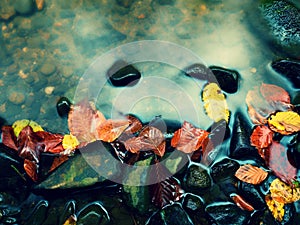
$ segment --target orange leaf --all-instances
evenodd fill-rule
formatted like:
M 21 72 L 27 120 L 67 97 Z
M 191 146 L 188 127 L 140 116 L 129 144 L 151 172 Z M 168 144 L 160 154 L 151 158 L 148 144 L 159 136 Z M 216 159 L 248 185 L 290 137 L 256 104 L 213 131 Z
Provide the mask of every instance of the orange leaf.
M 242 166 L 236 171 L 235 175 L 237 178 L 245 182 L 252 184 L 259 184 L 264 180 L 265 180 L 268 174 L 265 170 L 262 169 L 257 167 L 250 164 L 246 164 Z
M 86 100 L 83 100 L 77 104 L 72 107 L 69 113 L 68 118 L 68 123 L 69 129 L 71 134 L 75 136 L 79 142 L 92 142 L 96 140 L 96 129 L 99 125 L 105 121 L 105 119 L 102 113 L 96 110 L 95 106 L 91 103 Z
M 49 170 L 49 172 L 52 172 L 53 171 L 62 164 L 69 159 L 69 157 L 65 155 L 62 155 L 55 157 Z
M 191 153 L 197 150 L 202 146 L 203 147 L 204 143 L 207 143 L 206 139 L 208 138 L 209 132 L 199 128 L 195 128 L 192 124 L 186 121 L 185 120 L 181 128 L 175 132 L 173 137 L 171 141 L 171 146 L 175 148 L 180 151 L 187 153 Z
M 35 182 L 38 180 L 37 169 L 38 171 L 38 166 L 36 162 L 34 161 L 30 161 L 32 160 L 25 159 L 24 162 L 24 169 L 28 176 Z
M 97 140 L 101 140 L 107 142 L 112 142 L 118 138 L 122 133 L 129 125 L 129 122 L 126 120 L 115 120 L 109 119 L 100 124 L 101 125 L 96 128 L 97 132 L 97 137 L 96 135 Z
M 250 212 L 254 211 L 254 210 L 253 206 L 252 206 L 241 197 L 241 196 L 237 194 L 233 194 L 230 196 L 233 201 L 234 201 L 236 205 L 240 207 L 242 209 L 248 211 L 252 211 Z
M 140 120 L 136 117 L 132 115 L 126 115 L 126 117 L 129 123 L 129 125 L 125 131 L 126 132 L 130 133 L 132 134 L 137 132 L 141 130 L 143 125 L 142 124 Z
M 250 139 L 251 145 L 256 147 L 257 149 L 261 149 L 266 148 L 270 146 L 273 140 L 273 132 L 266 126 L 265 126 L 259 125 L 261 126 L 256 126 L 251 135 Z

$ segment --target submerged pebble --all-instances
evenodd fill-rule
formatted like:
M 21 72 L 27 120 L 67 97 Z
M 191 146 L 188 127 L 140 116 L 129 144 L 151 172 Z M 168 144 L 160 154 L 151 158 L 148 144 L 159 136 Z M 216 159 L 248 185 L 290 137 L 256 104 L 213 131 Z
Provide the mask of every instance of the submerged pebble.
M 221 89 L 226 92 L 232 94 L 236 92 L 237 92 L 238 88 L 239 77 L 240 77 L 239 73 L 237 71 L 224 68 L 216 66 L 210 66 L 209 68 L 212 72 L 216 78 Z
M 211 186 L 211 179 L 206 169 L 202 166 L 194 164 L 192 164 L 188 169 L 185 175 L 184 181 L 184 185 L 187 191 L 191 191 L 193 193 L 200 193 Z
M 58 113 L 60 117 L 67 117 L 71 108 L 71 104 L 72 105 L 69 99 L 65 97 L 61 97 L 57 102 L 56 106 L 57 112 Z

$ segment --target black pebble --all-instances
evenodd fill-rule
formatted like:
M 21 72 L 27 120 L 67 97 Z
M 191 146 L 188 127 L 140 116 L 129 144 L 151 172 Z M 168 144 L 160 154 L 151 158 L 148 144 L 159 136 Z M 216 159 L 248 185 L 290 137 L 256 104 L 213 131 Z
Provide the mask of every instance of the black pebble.
M 118 61 L 114 63 L 112 67 L 108 70 L 107 75 L 111 84 L 116 87 L 134 86 L 139 80 L 141 78 L 141 74 L 135 67 L 131 65 L 127 65 L 127 63 L 123 61 Z
M 239 73 L 236 71 L 215 66 L 212 66 L 208 68 L 211 70 L 219 84 L 220 88 L 224 91 L 228 93 L 235 93 L 238 89 L 238 85 Z
M 202 80 L 206 80 L 210 82 L 213 82 L 213 75 L 209 69 L 204 65 L 200 63 L 197 63 L 193 64 L 184 69 L 185 75 L 192 77 L 196 79 Z
M 56 105 L 57 111 L 60 117 L 67 117 L 70 110 L 71 105 L 72 105 L 69 99 L 65 97 L 61 97 L 58 101 Z
M 296 88 L 300 88 L 300 61 L 287 59 L 283 59 L 271 63 L 271 65 L 272 69 L 281 75 L 285 77 L 292 82 L 294 87 Z

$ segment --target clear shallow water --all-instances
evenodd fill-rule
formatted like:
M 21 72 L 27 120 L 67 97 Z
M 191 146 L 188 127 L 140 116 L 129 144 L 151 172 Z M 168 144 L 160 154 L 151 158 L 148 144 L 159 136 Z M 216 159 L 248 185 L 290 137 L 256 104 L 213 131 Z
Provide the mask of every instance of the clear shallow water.
M 246 2 L 234 1 L 176 1 L 170 5 L 161 5 L 156 1 L 135 1 L 127 8 L 119 5 L 112 1 L 69 1 L 47 0 L 44 10 L 29 16 L 16 16 L 8 21 L 1 21 L 3 43 L 13 63 L 9 65 L 0 67 L 1 77 L 0 116 L 6 119 L 9 124 L 18 119 L 26 118 L 35 120 L 43 126 L 54 132 L 65 131 L 65 126 L 57 115 L 55 107 L 57 99 L 61 96 L 66 96 L 72 100 L 78 83 L 81 77 L 88 68 L 99 56 L 119 45 L 140 40 L 160 40 L 172 42 L 189 49 L 199 56 L 208 66 L 215 65 L 235 69 L 242 75 L 240 82 L 240 90 L 246 90 L 259 81 L 269 76 L 266 70 L 268 62 L 281 56 L 274 55 L 271 49 L 264 43 L 264 38 L 254 32 L 249 25 L 248 14 L 258 13 L 254 3 L 250 1 Z M 244 103 L 244 95 L 240 93 L 229 97 L 230 107 Z M 24 99 L 21 103 L 14 104 L 7 99 L 16 92 Z M 176 79 L 177 73 L 161 74 L 158 68 L 156 74 Z M 45 87 L 55 88 L 51 94 L 45 94 Z M 54 72 L 50 75 L 44 73 L 47 69 Z

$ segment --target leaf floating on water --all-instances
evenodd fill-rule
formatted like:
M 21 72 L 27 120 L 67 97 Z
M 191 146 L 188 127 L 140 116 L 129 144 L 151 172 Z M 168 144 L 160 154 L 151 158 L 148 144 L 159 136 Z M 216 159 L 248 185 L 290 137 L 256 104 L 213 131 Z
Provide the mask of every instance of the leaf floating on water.
M 254 146 L 258 149 L 262 149 L 266 148 L 270 146 L 273 140 L 273 132 L 266 126 L 265 126 L 259 125 L 261 126 L 256 126 L 251 135 L 250 140 L 252 146 Z
M 270 186 L 270 189 L 271 197 L 278 202 L 280 202 L 286 204 L 292 203 L 297 201 L 300 200 L 300 189 L 299 187 L 295 187 L 288 185 L 280 180 L 280 179 L 277 178 L 273 180 Z
M 285 112 L 278 112 L 274 115 L 271 116 L 268 120 L 269 127 L 274 131 L 284 135 L 288 135 L 293 133 L 296 132 L 300 131 L 300 117 L 298 113 L 291 111 L 287 111 Z
M 62 142 L 62 145 L 64 149 L 64 150 L 71 151 L 75 150 L 78 146 L 80 144 L 76 137 L 71 134 L 68 134 L 64 135 Z
M 265 199 L 266 203 L 274 218 L 280 222 L 282 221 L 285 213 L 284 207 L 284 203 L 281 203 L 276 201 L 272 198 L 270 194 L 269 194 L 265 196 Z
M 132 134 L 137 132 L 141 130 L 143 126 L 141 121 L 136 117 L 132 115 L 126 115 L 126 117 L 129 123 L 129 125 L 125 131 L 124 132 L 130 133 Z
M 202 99 L 204 103 L 204 107 L 207 114 L 210 118 L 216 122 L 218 122 L 224 119 L 228 124 L 229 116 L 229 112 L 225 96 L 219 86 L 215 83 L 209 83 L 204 87 L 202 95 Z
M 38 180 L 38 167 L 37 162 L 26 159 L 24 161 L 24 169 L 27 175 L 35 182 Z
M 56 153 L 60 153 L 64 151 L 64 149 L 62 145 L 62 143 L 64 136 L 60 134 L 54 134 L 44 131 L 39 131 L 35 133 L 41 138 L 41 141 L 38 143 L 37 144 L 38 149 L 37 150 L 44 152 Z
M 33 130 L 35 132 L 39 131 L 43 131 L 43 129 L 39 124 L 34 121 L 25 119 L 21 120 L 19 120 L 15 121 L 12 125 L 12 127 L 16 136 L 17 137 L 18 137 L 20 132 L 27 126 L 30 126 Z
M 114 120 L 111 119 L 107 120 L 102 123 L 96 128 L 97 134 L 96 136 L 97 140 L 101 140 L 107 142 L 112 142 L 118 138 L 122 133 L 129 125 L 129 122 L 126 120 Z
M 2 129 L 2 143 L 6 146 L 17 151 L 18 150 L 17 143 L 17 139 L 15 135 L 12 127 L 10 126 L 3 126 Z
M 264 124 L 267 122 L 267 118 L 273 113 L 277 111 L 287 111 L 292 109 L 292 105 L 290 103 L 290 99 L 289 95 L 285 90 L 278 86 L 269 84 L 263 84 L 259 87 L 257 86 L 252 89 L 248 91 L 246 98 L 246 102 L 248 109 L 248 113 L 251 120 L 254 124 Z
M 262 84 L 260 87 L 260 91 L 262 95 L 268 102 L 272 104 L 274 102 L 280 102 L 290 104 L 290 97 L 288 92 L 282 88 L 276 85 L 262 83 Z
M 207 144 L 207 140 L 208 138 L 209 132 L 199 128 L 195 128 L 192 124 L 186 121 L 185 120 L 181 128 L 175 132 L 173 137 L 171 140 L 171 146 L 182 152 L 187 153 L 191 153 L 199 149 L 200 147 L 205 148 L 205 144 Z
M 284 146 L 279 143 L 275 141 L 273 141 L 267 153 L 269 154 L 265 157 L 267 166 L 273 171 L 275 175 L 281 179 L 283 181 L 289 184 L 293 183 L 292 182 L 295 178 L 297 174 L 297 168 L 296 168 L 290 163 L 288 159 L 286 150 Z
M 240 166 L 240 168 L 236 171 L 235 176 L 242 181 L 247 182 L 245 183 L 255 184 L 253 185 L 259 184 L 263 181 L 265 180 L 268 175 L 268 172 L 258 167 L 254 166 L 250 164 L 247 164 Z
M 97 110 L 96 109 L 94 105 L 86 100 L 84 100 L 79 103 L 75 105 L 73 105 L 69 113 L 68 118 L 68 126 L 71 134 L 75 136 L 81 144 L 82 143 L 89 143 L 95 141 L 97 133 L 96 134 L 96 129 L 99 125 L 105 121 L 105 118 L 101 112 Z

